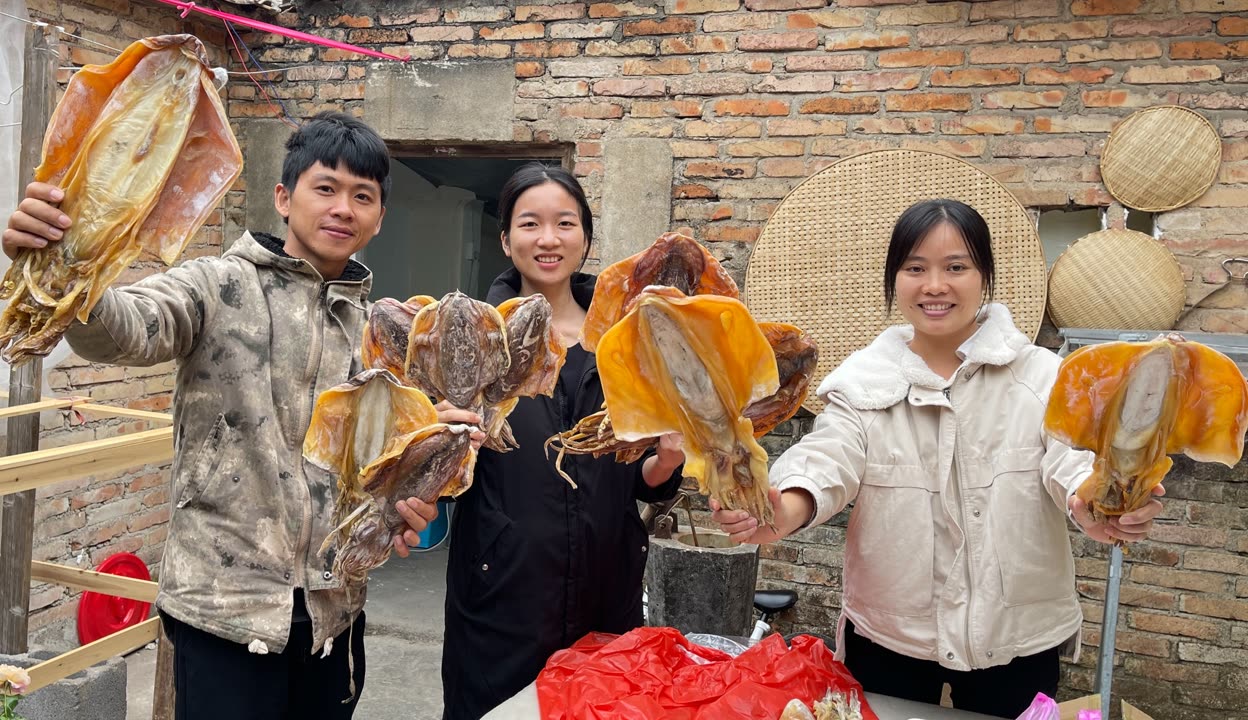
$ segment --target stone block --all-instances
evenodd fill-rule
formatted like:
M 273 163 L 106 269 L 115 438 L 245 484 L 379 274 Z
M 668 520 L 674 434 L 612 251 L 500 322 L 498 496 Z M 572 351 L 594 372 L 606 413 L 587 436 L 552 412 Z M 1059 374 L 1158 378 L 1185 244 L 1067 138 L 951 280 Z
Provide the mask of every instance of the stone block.
M 685 633 L 706 633 L 729 636 L 748 636 L 753 624 L 753 601 L 758 569 L 758 545 L 733 545 L 723 533 L 709 530 L 697 530 L 700 546 L 694 546 L 691 534 L 679 533 L 672 539 L 651 538 L 650 553 L 646 569 L 646 583 L 648 591 L 648 623 L 653 626 L 671 626 Z

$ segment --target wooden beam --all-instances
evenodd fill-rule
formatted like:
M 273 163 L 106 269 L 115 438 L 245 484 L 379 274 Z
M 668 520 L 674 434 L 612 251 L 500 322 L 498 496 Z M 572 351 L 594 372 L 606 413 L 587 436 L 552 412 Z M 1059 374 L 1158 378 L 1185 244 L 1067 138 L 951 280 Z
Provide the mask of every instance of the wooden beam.
M 0 419 L 32 412 L 55 409 L 72 409 L 94 414 L 147 420 L 167 424 L 173 421 L 171 414 L 93 403 L 89 402 L 90 397 L 70 397 L 64 398 L 44 397 L 37 403 L 29 403 L 0 409 Z M 10 396 L 7 391 L 0 390 L 0 398 L 6 399 Z
M 160 617 L 153 617 L 140 623 L 38 664 L 28 669 L 31 683 L 26 692 L 28 694 L 112 657 L 124 654 L 139 648 L 156 639 L 160 621 Z
M 170 414 L 90 403 L 78 403 L 73 405 L 73 409 L 95 414 L 147 420 L 153 422 L 165 424 L 170 424 L 174 421 Z
M 175 709 L 176 692 L 173 667 L 174 663 L 174 647 L 172 641 L 164 631 L 163 622 L 160 626 L 159 636 L 157 642 L 157 658 L 153 684 L 152 720 L 175 720 Z
M 21 654 L 27 651 L 30 567 L 33 538 L 35 494 L 33 489 L 0 498 L 0 609 L 0 653 Z M 21 188 L 34 178 L 34 171 L 41 159 L 43 138 L 52 114 L 57 92 L 56 72 L 59 61 L 60 44 L 57 29 L 32 25 L 27 29 L 24 62 L 21 138 L 18 180 Z M 42 360 L 37 358 L 10 369 L 10 405 L 38 402 L 42 389 Z M 38 414 L 9 418 L 7 428 L 7 452 L 11 455 L 28 453 L 37 449 L 40 425 Z
M 155 601 L 158 587 L 157 582 L 115 575 L 41 561 L 31 561 L 31 579 L 39 581 L 53 583 L 64 586 L 151 603 Z
M 135 433 L 0 458 L 0 495 L 22 492 L 63 481 L 94 475 L 105 475 L 129 468 L 149 464 L 162 463 L 173 456 L 172 426 Z M 29 568 L 30 550 L 27 550 L 27 560 L 22 564 Z
M 29 402 L 17 405 L 10 405 L 0 409 L 0 419 L 12 418 L 41 412 L 47 410 L 53 410 L 69 408 L 75 405 L 76 400 L 67 398 L 63 399 L 50 398 L 34 402 Z

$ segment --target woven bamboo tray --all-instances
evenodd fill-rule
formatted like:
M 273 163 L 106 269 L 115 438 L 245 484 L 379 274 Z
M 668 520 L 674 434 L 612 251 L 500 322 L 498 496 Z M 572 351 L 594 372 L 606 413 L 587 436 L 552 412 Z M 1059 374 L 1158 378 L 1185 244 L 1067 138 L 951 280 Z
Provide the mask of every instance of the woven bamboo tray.
M 1150 212 L 1168 211 L 1184 206 L 1201 196 L 1215 181 L 1221 160 L 1221 143 L 1218 133 L 1201 114 L 1180 106 L 1158 106 L 1136 112 L 1117 125 L 1111 133 L 1101 157 L 1101 174 L 1108 192 L 1127 207 Z
M 1081 237 L 1057 258 L 1051 271 L 1049 285 L 1049 312 L 1055 325 L 1062 327 L 1137 330 L 1169 330 L 1173 328 L 1185 304 L 1185 284 L 1179 263 L 1163 244 L 1144 233 L 1122 229 L 1108 229 Z
M 745 302 L 757 320 L 790 322 L 812 334 L 821 352 L 816 372 L 816 383 L 854 351 L 864 347 L 888 326 L 904 322 L 897 310 L 886 313 L 883 296 L 883 269 L 892 227 L 903 210 L 919 200 L 950 197 L 969 204 L 983 215 L 991 229 L 997 274 L 995 299 L 1008 305 L 1019 328 L 1034 339 L 1042 321 L 1047 291 L 1046 263 L 1032 218 L 1010 193 L 992 177 L 962 160 L 933 152 L 891 149 L 869 152 L 846 158 L 806 179 L 779 203 L 756 243 L 745 275 Z M 812 395 L 804 406 L 817 413 L 825 403 Z

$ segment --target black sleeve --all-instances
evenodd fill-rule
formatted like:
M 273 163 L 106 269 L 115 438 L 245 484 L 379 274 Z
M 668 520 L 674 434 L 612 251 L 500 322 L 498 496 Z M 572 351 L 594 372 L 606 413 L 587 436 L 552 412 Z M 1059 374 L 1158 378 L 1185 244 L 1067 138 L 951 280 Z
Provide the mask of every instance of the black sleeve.
M 637 500 L 648 503 L 662 502 L 670 499 L 675 496 L 680 487 L 683 476 L 683 464 L 677 467 L 667 481 L 656 487 L 649 486 L 645 481 L 642 470 L 646 460 L 655 454 L 655 450 L 648 450 L 634 465 L 634 496 Z

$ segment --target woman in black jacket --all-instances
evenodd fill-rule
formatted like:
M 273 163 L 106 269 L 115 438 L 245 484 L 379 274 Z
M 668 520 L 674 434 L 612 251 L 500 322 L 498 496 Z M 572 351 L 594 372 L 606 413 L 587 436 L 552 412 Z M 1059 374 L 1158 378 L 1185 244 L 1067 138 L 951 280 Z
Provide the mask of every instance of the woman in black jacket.
M 576 490 L 560 477 L 544 450 L 545 440 L 601 408 L 604 399 L 594 357 L 577 343 L 597 278 L 580 272 L 592 239 L 592 218 L 583 189 L 567 170 L 531 163 L 519 169 L 505 184 L 499 201 L 503 249 L 515 266 L 495 279 L 486 300 L 496 305 L 512 297 L 542 293 L 553 307 L 555 327 L 569 350 L 553 397 L 522 398 L 508 419 L 520 448 L 504 454 L 481 449 L 472 486 L 456 503 L 447 573 L 446 621 L 443 652 L 444 720 L 476 719 L 533 682 L 551 654 L 591 632 L 623 633 L 642 625 L 642 580 L 649 542 L 635 502 L 669 500 L 678 490 L 683 455 L 679 434 L 662 437 L 657 451 L 632 464 L 615 463 L 614 457 L 568 456 L 562 465 L 578 484 Z

